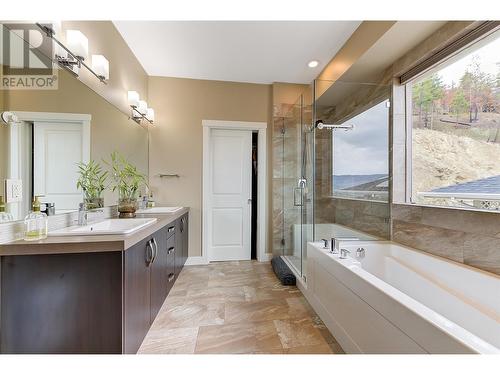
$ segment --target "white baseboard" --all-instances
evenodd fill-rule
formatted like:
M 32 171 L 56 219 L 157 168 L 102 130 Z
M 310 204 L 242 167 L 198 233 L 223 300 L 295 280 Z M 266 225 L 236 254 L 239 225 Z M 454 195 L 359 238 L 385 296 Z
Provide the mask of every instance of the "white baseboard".
M 205 265 L 209 263 L 205 257 L 201 256 L 195 256 L 191 257 L 188 257 L 188 258 L 185 263 L 186 266 L 197 265 Z

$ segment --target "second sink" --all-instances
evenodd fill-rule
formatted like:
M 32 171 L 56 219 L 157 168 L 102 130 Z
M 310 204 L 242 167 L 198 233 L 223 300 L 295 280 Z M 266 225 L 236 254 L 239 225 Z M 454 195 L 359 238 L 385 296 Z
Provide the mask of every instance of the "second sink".
M 135 218 L 133 219 L 108 219 L 83 226 L 74 226 L 52 231 L 49 231 L 48 236 L 68 236 L 91 235 L 111 235 L 130 234 L 147 226 L 157 221 L 157 218 Z

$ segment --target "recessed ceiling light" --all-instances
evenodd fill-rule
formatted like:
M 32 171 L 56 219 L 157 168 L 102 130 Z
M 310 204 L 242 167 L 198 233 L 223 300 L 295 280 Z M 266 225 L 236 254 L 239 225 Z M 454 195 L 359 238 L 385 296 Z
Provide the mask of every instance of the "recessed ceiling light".
M 313 60 L 308 63 L 308 67 L 313 68 L 317 67 L 319 63 L 317 60 Z

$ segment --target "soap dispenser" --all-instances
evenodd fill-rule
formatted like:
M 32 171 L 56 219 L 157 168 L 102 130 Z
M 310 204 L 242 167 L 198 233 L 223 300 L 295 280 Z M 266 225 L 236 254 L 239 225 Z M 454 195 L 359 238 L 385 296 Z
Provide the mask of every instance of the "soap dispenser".
M 39 200 L 39 196 L 35 196 L 32 205 L 32 211 L 26 216 L 24 221 L 25 225 L 25 234 L 24 239 L 27 241 L 32 241 L 39 240 L 47 238 L 48 226 L 48 219 L 45 213 L 40 212 L 40 208 L 41 204 Z
M 3 196 L 0 196 L 0 223 L 4 223 L 13 221 L 13 217 L 10 213 L 6 212 L 6 208 L 5 203 L 3 199 Z
M 149 198 L 147 202 L 147 208 L 151 208 L 155 207 L 155 202 L 153 198 L 153 194 L 151 191 Z

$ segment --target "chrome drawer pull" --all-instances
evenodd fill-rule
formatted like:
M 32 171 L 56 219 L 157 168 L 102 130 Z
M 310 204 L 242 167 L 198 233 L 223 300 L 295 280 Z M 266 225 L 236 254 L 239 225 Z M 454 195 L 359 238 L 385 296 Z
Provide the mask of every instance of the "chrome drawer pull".
M 175 275 L 174 273 L 170 273 L 168 276 L 168 282 L 170 282 L 174 279 Z
M 175 248 L 174 247 L 170 247 L 167 252 L 168 254 L 172 254 L 175 250 Z

